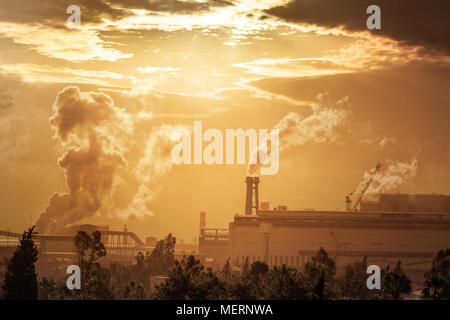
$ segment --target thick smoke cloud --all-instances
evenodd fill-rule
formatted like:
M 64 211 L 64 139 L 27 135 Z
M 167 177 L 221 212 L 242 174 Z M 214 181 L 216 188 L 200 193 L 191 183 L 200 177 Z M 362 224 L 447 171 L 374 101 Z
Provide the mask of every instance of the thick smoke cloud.
M 270 14 L 288 21 L 311 24 L 332 28 L 341 26 L 350 31 L 367 31 L 366 21 L 367 17 L 366 10 L 369 5 L 376 4 L 381 8 L 381 30 L 370 30 L 371 33 L 387 36 L 395 40 L 414 45 L 421 45 L 442 50 L 450 54 L 450 21 L 448 17 L 450 10 L 450 1 L 434 0 L 379 0 L 375 2 L 367 0 L 348 0 L 344 1 L 328 0 L 294 0 L 283 6 L 277 6 L 265 11 Z
M 95 215 L 104 202 L 106 198 L 110 197 L 116 183 L 116 169 L 127 164 L 123 156 L 124 148 L 124 142 L 115 137 L 129 133 L 131 128 L 127 125 L 126 116 L 114 104 L 111 98 L 105 94 L 92 92 L 82 94 L 78 87 L 67 87 L 59 93 L 53 106 L 54 114 L 50 119 L 50 125 L 54 131 L 59 150 L 62 155 L 58 161 L 59 165 L 64 171 L 69 192 L 64 194 L 55 193 L 50 200 L 50 204 L 40 216 L 36 224 L 38 232 L 45 233 L 55 232 L 69 224 Z
M 78 87 L 73 86 L 66 88 L 59 92 L 53 105 L 54 113 L 50 120 L 59 155 L 58 165 L 64 171 L 68 193 L 56 193 L 50 198 L 49 205 L 36 222 L 38 233 L 56 233 L 71 225 L 100 214 L 124 218 L 135 218 L 153 214 L 147 205 L 157 196 L 160 189 L 157 179 L 172 169 L 170 153 L 175 142 L 170 139 L 173 132 L 182 127 L 175 125 L 164 125 L 153 127 L 147 137 L 135 133 L 137 122 L 144 121 L 140 113 L 131 114 L 116 106 L 111 98 L 106 94 L 97 92 L 81 92 Z M 120 207 L 115 204 L 114 196 L 118 186 L 125 183 L 137 184 L 137 189 L 130 202 Z M 145 147 L 143 154 L 136 157 L 131 150 L 135 146 L 140 150 L 143 140 Z

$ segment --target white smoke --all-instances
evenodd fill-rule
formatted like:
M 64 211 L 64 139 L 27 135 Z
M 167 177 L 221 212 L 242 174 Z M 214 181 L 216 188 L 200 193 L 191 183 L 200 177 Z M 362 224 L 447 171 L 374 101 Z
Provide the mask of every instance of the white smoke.
M 138 191 L 134 196 L 131 204 L 126 209 L 118 210 L 118 215 L 122 217 L 134 217 L 138 218 L 147 215 L 154 215 L 147 207 L 147 204 L 156 198 L 161 188 L 157 183 L 157 179 L 171 170 L 173 165 L 171 157 L 171 151 L 177 142 L 171 139 L 173 133 L 181 129 L 186 129 L 182 126 L 178 125 L 162 125 L 153 129 L 147 140 L 144 155 L 140 160 L 137 166 L 133 171 L 133 175 L 139 184 Z
M 135 168 L 130 168 L 130 163 L 127 159 L 131 146 L 138 143 L 134 134 L 135 123 L 142 120 L 141 113 L 131 114 L 116 106 L 111 98 L 107 94 L 96 92 L 81 92 L 78 87 L 72 86 L 64 89 L 58 93 L 53 106 L 54 115 L 49 119 L 59 155 L 58 164 L 64 172 L 68 193 L 56 193 L 50 198 L 49 205 L 36 222 L 39 233 L 54 233 L 83 219 L 92 217 L 98 214 L 106 214 L 126 218 L 131 216 L 138 217 L 152 214 L 146 205 L 155 198 L 159 189 L 156 179 L 171 169 L 170 152 L 171 146 L 170 133 L 174 126 L 162 126 L 153 128 L 147 140 L 144 155 Z M 125 183 L 128 178 L 139 184 L 138 189 L 127 209 L 118 208 L 113 201 L 114 193 L 119 184 Z M 118 172 L 125 172 L 124 177 Z
M 388 161 L 381 171 L 376 173 L 370 185 L 365 194 L 368 195 L 379 195 L 380 193 L 387 192 L 394 190 L 417 175 L 418 161 L 414 156 L 410 161 L 404 162 L 396 162 Z M 356 190 L 356 193 L 360 193 L 366 184 L 372 177 L 371 173 L 374 169 L 366 171 L 363 179 Z
M 320 94 L 317 99 L 317 103 L 311 105 L 312 114 L 304 117 L 297 113 L 291 112 L 281 119 L 274 127 L 274 129 L 279 129 L 280 147 L 280 151 L 292 147 L 300 146 L 309 143 L 331 143 L 339 140 L 340 136 L 337 130 L 345 125 L 350 116 L 350 108 L 349 97 L 347 96 L 337 101 L 334 106 L 324 103 L 324 94 Z M 248 166 L 247 175 L 258 175 L 260 170 L 261 166 L 265 159 L 259 159 L 256 164 L 251 164 Z M 257 158 L 261 147 L 257 147 L 251 154 L 250 160 Z M 266 153 L 270 156 L 270 150 Z M 267 145 L 270 147 L 270 140 Z

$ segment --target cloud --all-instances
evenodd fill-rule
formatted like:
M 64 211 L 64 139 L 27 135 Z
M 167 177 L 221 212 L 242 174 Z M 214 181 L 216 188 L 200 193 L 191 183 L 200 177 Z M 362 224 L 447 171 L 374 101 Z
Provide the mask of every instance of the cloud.
M 350 72 L 352 72 L 346 68 L 338 65 L 330 60 L 318 58 L 319 59 L 305 58 L 292 59 L 283 58 L 279 59 L 260 59 L 248 62 L 234 64 L 233 66 L 236 67 L 246 69 L 248 73 L 272 77 L 280 77 L 287 78 L 296 77 L 313 76 L 326 75 Z
M 450 24 L 447 13 L 450 12 L 450 2 L 438 0 L 425 1 L 421 0 L 380 0 L 375 3 L 381 8 L 381 30 L 371 30 L 371 34 L 387 36 L 395 40 L 404 42 L 411 45 L 421 45 L 431 49 L 442 50 L 448 54 L 450 53 Z M 267 13 L 287 21 L 306 24 L 312 24 L 330 28 L 342 27 L 350 31 L 367 31 L 366 20 L 369 15 L 365 13 L 368 6 L 374 4 L 371 0 L 346 0 L 345 2 L 332 0 L 294 0 L 285 5 L 274 7 L 264 11 Z
M 116 4 L 123 6 L 127 8 L 150 10 L 148 11 L 164 12 L 180 14 L 190 14 L 210 11 L 211 9 L 219 7 L 226 7 L 235 5 L 231 1 L 221 0 L 191 1 L 193 0 L 186 1 L 172 0 L 111 0 L 111 3 Z
M 44 56 L 70 61 L 78 62 L 90 60 L 113 61 L 133 57 L 132 53 L 123 53 L 119 50 L 110 47 L 110 44 L 102 40 L 98 35 L 97 31 L 83 27 L 78 30 L 72 30 L 64 28 L 56 28 L 45 26 L 38 24 L 33 25 L 7 22 L 0 22 L 0 32 L 10 38 L 16 43 L 28 46 Z
M 38 24 L 56 27 L 64 27 L 69 14 L 66 13 L 66 9 L 71 5 L 75 4 L 79 6 L 81 10 L 81 19 L 82 23 L 100 23 L 103 18 L 114 19 L 119 19 L 131 14 L 128 10 L 111 6 L 105 0 L 78 0 L 75 2 L 71 0 L 42 0 L 38 1 L 22 0 L 16 0 L 12 1 L 6 0 L 0 0 L 0 21 L 7 22 L 30 24 Z
M 39 82 L 52 83 L 91 84 L 101 86 L 118 86 L 120 80 L 124 80 L 126 78 L 123 74 L 102 70 L 103 71 L 81 69 L 58 67 L 52 67 L 48 65 L 30 64 L 4 64 L 0 66 L 0 71 L 5 74 L 20 76 L 21 80 L 25 82 L 35 83 Z
M 138 72 L 146 74 L 158 74 L 162 73 L 167 74 L 174 75 L 178 74 L 178 71 L 180 71 L 180 68 L 166 67 L 159 67 L 147 66 L 145 67 L 138 67 L 137 70 Z

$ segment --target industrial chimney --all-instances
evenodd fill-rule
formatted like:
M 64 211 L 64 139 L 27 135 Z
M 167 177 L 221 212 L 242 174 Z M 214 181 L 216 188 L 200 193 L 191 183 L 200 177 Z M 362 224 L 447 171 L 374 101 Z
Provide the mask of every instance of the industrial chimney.
M 199 229 L 200 236 L 202 233 L 202 228 L 203 230 L 206 226 L 206 212 L 200 212 L 200 231 Z
M 252 215 L 253 208 L 255 208 L 255 214 L 258 209 L 259 209 L 258 205 L 259 201 L 258 187 L 259 181 L 259 177 L 254 177 L 248 176 L 247 175 L 246 180 L 247 187 L 246 196 L 245 215 Z

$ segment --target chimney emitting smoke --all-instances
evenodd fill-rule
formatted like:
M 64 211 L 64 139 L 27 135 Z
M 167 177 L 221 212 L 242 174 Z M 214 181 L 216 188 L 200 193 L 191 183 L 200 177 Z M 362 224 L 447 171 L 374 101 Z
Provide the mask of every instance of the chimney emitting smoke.
M 246 180 L 247 187 L 246 196 L 245 215 L 252 215 L 253 208 L 255 208 L 255 214 L 259 209 L 259 205 L 258 207 L 259 202 L 258 185 L 260 181 L 259 182 L 259 177 L 254 177 L 248 176 L 247 175 Z M 253 192 L 254 194 L 254 199 L 253 196 Z

